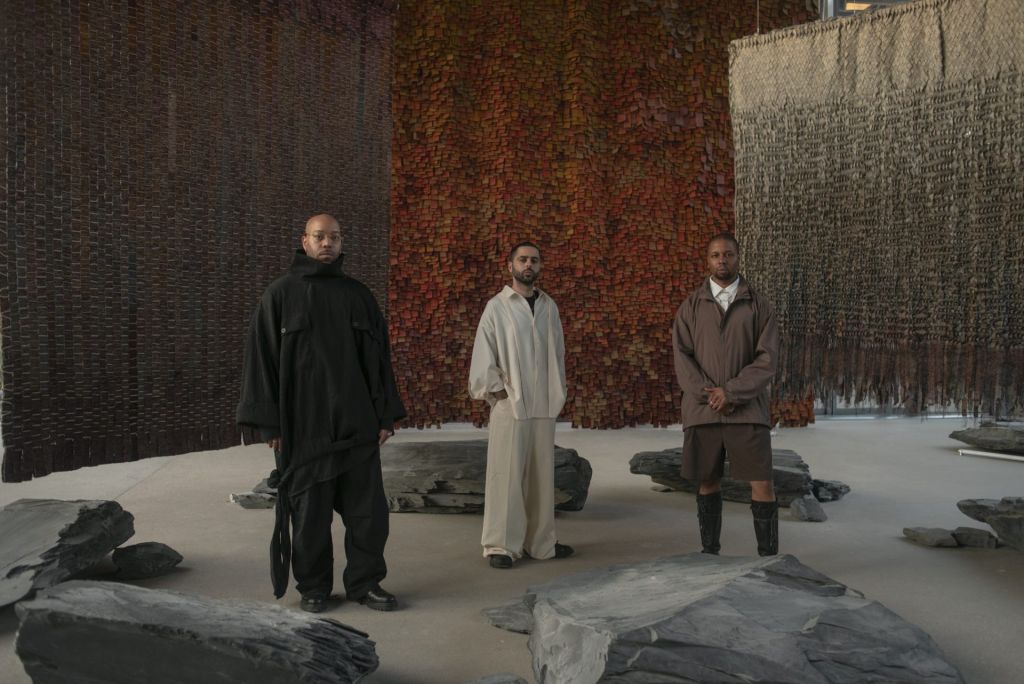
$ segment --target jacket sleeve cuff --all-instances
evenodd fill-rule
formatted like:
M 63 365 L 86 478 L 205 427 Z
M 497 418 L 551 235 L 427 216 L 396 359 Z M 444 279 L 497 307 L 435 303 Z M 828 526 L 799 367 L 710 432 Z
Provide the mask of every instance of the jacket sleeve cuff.
M 240 425 L 256 426 L 261 429 L 279 429 L 280 419 L 279 411 L 277 403 L 243 402 L 238 405 L 236 416 L 236 422 Z
M 391 433 L 394 433 L 394 429 L 395 421 L 391 418 L 382 418 L 380 422 L 380 430 L 386 430 Z

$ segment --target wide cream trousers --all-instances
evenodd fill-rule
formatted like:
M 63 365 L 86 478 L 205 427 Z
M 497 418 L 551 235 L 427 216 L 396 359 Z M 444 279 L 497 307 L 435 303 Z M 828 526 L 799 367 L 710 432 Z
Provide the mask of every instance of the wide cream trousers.
M 553 457 L 555 421 L 549 418 L 518 420 L 512 414 L 511 402 L 507 399 L 497 402 L 491 409 L 489 428 L 482 542 L 484 556 L 502 554 L 517 559 L 526 554 L 535 559 L 553 558 L 556 539 L 554 520 L 554 474 Z

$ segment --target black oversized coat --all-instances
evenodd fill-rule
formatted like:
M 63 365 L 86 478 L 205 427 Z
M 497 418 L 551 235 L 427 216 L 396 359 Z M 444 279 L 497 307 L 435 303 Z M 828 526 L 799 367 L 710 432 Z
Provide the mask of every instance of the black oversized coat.
M 342 257 L 327 265 L 298 250 L 288 273 L 272 283 L 264 293 L 252 319 L 246 349 L 237 421 L 240 426 L 259 429 L 263 438 L 281 436 L 281 444 L 276 463 L 279 476 L 288 473 L 288 488 L 294 496 L 318 482 L 333 478 L 376 451 L 379 429 L 392 429 L 396 420 L 406 416 L 393 375 L 387 329 L 380 309 L 368 287 L 342 272 Z

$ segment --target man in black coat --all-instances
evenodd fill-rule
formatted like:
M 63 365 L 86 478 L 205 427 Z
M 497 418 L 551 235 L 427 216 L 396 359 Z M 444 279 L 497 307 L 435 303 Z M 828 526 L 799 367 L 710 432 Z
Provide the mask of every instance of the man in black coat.
M 379 586 L 387 572 L 383 554 L 388 532 L 388 508 L 383 488 L 379 448 L 393 433 L 395 422 L 405 416 L 392 370 L 387 329 L 381 312 L 369 288 L 342 272 L 342 234 L 337 220 L 325 213 L 310 218 L 290 270 L 267 287 L 253 316 L 246 348 L 241 395 L 236 418 L 240 426 L 256 430 L 275 451 L 276 468 L 270 479 L 278 491 L 275 531 L 271 546 L 271 567 L 275 596 L 280 598 L 286 590 L 289 564 L 294 572 L 303 610 L 321 612 L 333 589 L 333 558 L 331 525 L 336 510 L 344 522 L 347 565 L 343 577 L 347 597 L 377 610 L 395 610 L 398 600 Z

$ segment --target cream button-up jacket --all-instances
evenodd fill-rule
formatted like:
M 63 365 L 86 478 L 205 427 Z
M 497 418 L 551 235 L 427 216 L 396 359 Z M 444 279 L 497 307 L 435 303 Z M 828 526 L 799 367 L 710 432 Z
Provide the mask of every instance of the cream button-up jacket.
M 563 408 L 566 398 L 566 382 L 564 358 L 564 337 L 557 306 L 551 297 L 540 291 L 532 313 L 528 301 L 506 285 L 501 292 L 488 301 L 478 325 L 473 351 L 469 379 L 469 394 L 475 399 L 487 400 L 492 407 L 496 402 L 494 394 L 504 390 L 508 393 L 514 417 L 521 420 L 533 418 L 556 418 Z

